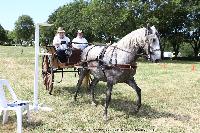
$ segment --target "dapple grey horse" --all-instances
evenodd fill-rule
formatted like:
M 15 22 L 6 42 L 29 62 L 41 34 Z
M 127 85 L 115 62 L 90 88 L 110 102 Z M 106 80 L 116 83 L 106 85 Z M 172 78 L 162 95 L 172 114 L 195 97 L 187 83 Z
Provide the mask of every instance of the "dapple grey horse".
M 132 87 L 136 91 L 137 95 L 137 99 L 136 103 L 137 107 L 136 111 L 138 111 L 141 106 L 141 90 L 136 83 L 134 79 L 134 75 L 136 74 L 136 70 L 137 66 L 136 61 L 141 54 L 145 54 L 153 61 L 160 59 L 160 48 L 158 32 L 154 26 L 146 28 L 141 28 L 131 32 L 116 43 L 108 46 L 97 46 L 93 45 L 88 47 L 83 50 L 81 57 L 81 64 L 83 68 L 78 81 L 77 86 L 77 90 L 74 97 L 75 101 L 83 80 L 83 79 L 88 73 L 92 74 L 94 78 L 91 83 L 89 89 L 91 92 L 92 100 L 93 104 L 95 102 L 94 93 L 94 89 L 97 83 L 101 81 L 107 82 L 106 101 L 105 104 L 105 110 L 104 114 L 107 121 L 107 111 L 109 104 L 111 100 L 111 96 L 113 85 L 120 83 L 125 83 Z

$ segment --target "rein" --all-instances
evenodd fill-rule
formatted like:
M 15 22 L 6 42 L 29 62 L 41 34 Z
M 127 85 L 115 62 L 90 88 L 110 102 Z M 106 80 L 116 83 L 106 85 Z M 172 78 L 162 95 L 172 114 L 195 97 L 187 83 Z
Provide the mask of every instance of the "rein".
M 154 50 L 150 50 L 150 54 L 155 55 L 153 53 L 156 51 L 161 51 L 161 49 L 152 49 Z
M 95 68 L 99 67 L 104 71 L 106 68 L 108 70 L 113 68 L 128 69 L 136 69 L 137 68 L 137 64 L 108 64 L 106 63 L 102 60 L 91 60 L 87 62 L 83 62 L 81 63 L 76 65 L 77 68 L 80 68 L 80 64 L 83 68 Z M 88 66 L 87 64 L 90 62 L 94 62 L 92 61 L 100 61 L 104 63 L 101 65 L 92 65 Z
M 155 51 L 161 51 L 161 49 L 160 49 L 151 50 L 154 52 Z
M 75 44 L 83 44 L 94 45 L 91 43 L 84 43 L 74 42 L 70 42 L 70 44 L 74 43 Z

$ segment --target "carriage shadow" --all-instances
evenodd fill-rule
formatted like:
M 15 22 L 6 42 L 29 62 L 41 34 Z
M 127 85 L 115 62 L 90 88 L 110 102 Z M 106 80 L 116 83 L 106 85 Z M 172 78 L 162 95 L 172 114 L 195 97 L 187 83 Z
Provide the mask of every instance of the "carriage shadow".
M 55 86 L 54 89 L 53 94 L 52 92 L 53 96 L 57 96 L 62 95 L 66 93 L 71 94 L 69 95 L 74 95 L 76 91 L 76 87 L 74 86 L 61 87 Z M 104 83 L 98 83 L 95 88 L 95 90 L 94 90 L 96 95 L 106 94 L 105 93 L 106 87 Z M 81 86 L 80 93 L 79 91 L 78 95 L 88 95 L 89 93 L 87 89 L 88 88 L 82 87 Z
M 75 92 L 75 87 L 67 86 L 69 87 L 61 87 L 55 86 L 52 94 L 54 96 L 58 96 L 62 95 L 66 93 L 74 94 Z

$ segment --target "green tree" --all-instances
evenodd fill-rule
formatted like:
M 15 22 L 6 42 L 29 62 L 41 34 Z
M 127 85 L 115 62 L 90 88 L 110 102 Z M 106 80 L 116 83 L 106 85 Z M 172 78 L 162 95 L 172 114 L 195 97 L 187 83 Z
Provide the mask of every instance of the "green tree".
M 56 32 L 56 29 L 59 27 L 64 27 L 64 28 L 66 32 L 70 38 L 73 38 L 78 29 L 83 29 L 87 34 L 87 29 L 84 21 L 86 21 L 83 17 L 83 9 L 88 6 L 87 5 L 88 3 L 82 0 L 79 1 L 75 1 L 73 2 L 58 8 L 55 12 L 50 15 L 48 21 L 49 23 L 53 23 L 54 24 L 53 29 L 54 30 L 50 30 Z
M 16 38 L 20 41 L 21 45 L 23 41 L 27 42 L 31 40 L 33 36 L 34 32 L 34 24 L 33 20 L 30 16 L 26 15 L 22 15 L 22 17 L 21 15 L 15 23 L 15 27 L 14 29 L 16 36 Z
M 4 44 L 2 43 L 6 42 L 7 38 L 6 31 L 5 30 L 1 25 L 0 23 L 0 44 Z
M 55 35 L 56 30 L 54 30 L 54 26 L 47 27 L 43 26 L 45 27 L 41 27 L 40 30 L 40 41 L 42 45 L 46 45 L 47 42 L 49 44 L 47 45 L 52 44 L 53 40 L 53 39 Z
M 181 56 L 186 57 L 190 57 L 194 56 L 194 52 L 190 44 L 186 43 L 183 43 L 180 48 L 180 50 Z
M 189 11 L 188 18 L 189 24 L 187 26 L 187 30 L 185 38 L 186 42 L 187 42 L 191 45 L 194 52 L 194 56 L 197 57 L 200 50 L 200 42 L 199 44 L 200 40 L 200 2 L 197 0 L 192 0 L 194 1 L 190 1 L 185 3 L 187 6 Z
M 160 33 L 162 38 L 164 38 L 161 43 L 162 45 L 162 50 L 164 50 L 166 44 L 169 44 L 165 42 L 170 42 L 172 48 L 175 53 L 175 56 L 177 56 L 179 52 L 181 44 L 184 42 L 185 34 L 185 33 L 187 29 L 187 25 L 189 25 L 188 16 L 189 13 L 188 6 L 185 4 L 186 0 L 159 0 L 153 1 L 149 0 L 145 2 L 147 5 L 148 10 L 147 11 L 146 16 L 147 21 L 153 24 L 156 24 Z
M 120 38 L 124 36 L 137 28 L 144 27 L 149 23 L 157 28 L 161 36 L 161 48 L 163 52 L 165 48 L 170 49 L 175 52 L 175 57 L 179 53 L 180 49 L 185 42 L 190 43 L 194 51 L 194 55 L 196 56 L 200 50 L 199 37 L 200 31 L 199 27 L 200 23 L 199 19 L 200 5 L 198 0 L 136 0 L 130 0 L 126 1 L 122 0 L 92 0 L 88 1 L 80 0 L 76 0 L 69 4 L 63 6 L 59 8 L 53 13 L 49 16 L 48 23 L 54 23 L 54 26 L 50 32 L 55 33 L 57 27 L 63 26 L 69 35 L 70 38 L 74 37 L 78 28 L 84 30 L 87 39 L 91 41 L 105 42 L 112 41 L 116 38 Z M 186 48 L 181 49 L 185 50 Z
M 88 42 L 95 41 L 113 41 L 115 37 L 120 38 L 122 37 L 136 28 L 136 25 L 134 19 L 135 17 L 131 10 L 129 9 L 127 5 L 129 3 L 122 1 L 124 0 L 95 0 L 87 2 L 86 2 L 82 0 L 78 0 L 63 6 L 59 8 L 51 15 L 50 16 L 48 20 L 49 23 L 54 23 L 54 29 L 55 31 L 55 27 L 63 26 L 66 30 L 70 37 L 74 37 L 76 32 L 78 28 L 84 30 L 86 38 L 90 41 Z
M 17 39 L 16 38 L 15 32 L 13 31 L 8 31 L 7 34 L 7 43 L 12 44 L 14 44 L 15 43 Z
M 127 6 L 127 2 L 125 2 L 121 0 L 93 0 L 88 6 L 85 12 L 85 18 L 88 17 L 89 17 L 89 21 L 88 23 L 90 28 L 98 41 L 102 40 L 109 41 L 113 41 L 114 39 L 114 37 L 120 38 L 122 37 L 133 30 L 135 27 L 134 18 Z M 131 19 L 131 23 L 130 21 Z

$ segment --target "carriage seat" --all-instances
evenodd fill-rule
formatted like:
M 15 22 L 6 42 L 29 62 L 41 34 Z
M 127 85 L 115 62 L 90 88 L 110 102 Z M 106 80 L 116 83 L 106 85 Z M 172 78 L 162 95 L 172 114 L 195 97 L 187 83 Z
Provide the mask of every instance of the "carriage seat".
M 79 61 L 80 63 L 81 53 L 82 51 L 80 49 L 76 49 L 74 48 L 70 49 L 72 53 L 68 55 L 67 56 L 66 51 L 62 50 L 56 50 L 54 46 L 46 46 L 46 49 L 48 53 L 55 57 L 59 60 L 60 63 L 65 63 L 67 65 L 73 65 L 78 63 Z

